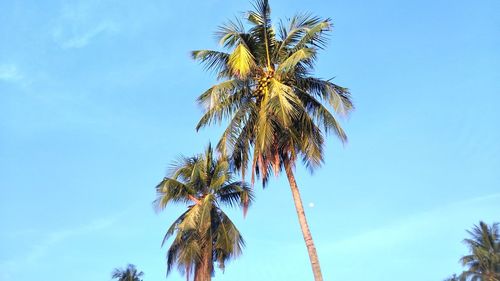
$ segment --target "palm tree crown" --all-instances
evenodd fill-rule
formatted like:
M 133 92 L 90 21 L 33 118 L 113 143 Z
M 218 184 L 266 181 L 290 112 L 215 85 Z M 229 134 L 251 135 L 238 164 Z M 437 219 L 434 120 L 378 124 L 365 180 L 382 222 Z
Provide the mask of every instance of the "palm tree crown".
M 465 239 L 464 242 L 470 249 L 470 254 L 461 258 L 462 265 L 466 267 L 466 270 L 461 274 L 462 280 L 483 281 L 500 281 L 500 239 L 499 224 L 495 223 L 490 226 L 481 221 L 478 226 L 477 224 L 471 231 L 467 231 L 472 238 Z
M 112 278 L 114 279 L 118 279 L 118 281 L 142 281 L 142 279 L 141 279 L 144 275 L 143 271 L 139 272 L 134 264 L 128 264 L 126 268 L 125 269 L 121 269 L 117 268 L 112 272 Z
M 215 71 L 222 82 L 210 88 L 199 97 L 198 101 L 205 106 L 206 112 L 197 125 L 197 129 L 224 119 L 231 120 L 218 145 L 220 151 L 230 154 L 237 168 L 241 169 L 244 175 L 247 163 L 252 155 L 252 183 L 256 174 L 260 175 L 265 185 L 271 171 L 277 173 L 282 169 L 285 162 L 294 162 L 299 153 L 306 165 L 312 169 L 323 162 L 323 133 L 333 131 L 343 143 L 348 138 L 336 118 L 327 107 L 331 107 L 337 115 L 347 115 L 353 107 L 348 90 L 333 83 L 329 80 L 320 79 L 312 76 L 318 51 L 326 46 L 328 32 L 332 26 L 330 20 L 303 14 L 292 17 L 287 23 L 280 21 L 276 30 L 271 23 L 270 7 L 267 0 L 257 0 L 254 5 L 254 10 L 247 12 L 246 19 L 250 25 L 248 31 L 241 20 L 231 21 L 220 27 L 216 34 L 221 44 L 228 52 L 209 50 L 199 50 L 192 53 L 194 58 L 204 63 L 207 69 Z
M 216 158 L 210 144 L 205 153 L 191 157 L 182 157 L 173 165 L 170 175 L 162 180 L 156 187 L 158 196 L 154 203 L 158 210 L 163 210 L 169 203 L 181 203 L 189 205 L 187 210 L 178 218 L 174 222 L 167 231 L 162 243 L 162 246 L 170 236 L 176 234 L 167 254 L 167 274 L 176 265 L 180 272 L 186 274 L 188 281 L 194 273 L 193 280 L 198 281 L 210 280 L 214 268 L 213 265 L 215 261 L 220 268 L 224 269 L 226 261 L 239 255 L 244 245 L 244 240 L 236 227 L 229 218 L 222 210 L 220 206 L 242 206 L 245 211 L 253 199 L 253 195 L 249 187 L 243 182 L 233 180 L 228 161 L 221 157 Z

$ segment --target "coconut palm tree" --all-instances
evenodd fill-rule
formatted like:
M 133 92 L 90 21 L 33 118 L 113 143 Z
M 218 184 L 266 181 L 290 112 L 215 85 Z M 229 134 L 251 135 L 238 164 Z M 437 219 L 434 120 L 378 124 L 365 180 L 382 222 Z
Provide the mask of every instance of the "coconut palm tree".
M 141 279 L 144 275 L 143 271 L 139 272 L 138 273 L 136 266 L 129 263 L 125 269 L 116 268 L 112 273 L 112 279 L 118 279 L 118 281 L 142 281 L 142 279 Z
M 267 0 L 256 0 L 252 11 L 246 12 L 246 20 L 249 24 L 248 29 L 239 18 L 220 27 L 216 34 L 225 51 L 207 50 L 192 51 L 193 58 L 203 63 L 207 69 L 215 71 L 220 82 L 209 89 L 199 96 L 198 102 L 204 106 L 205 112 L 197 126 L 197 130 L 205 126 L 225 120 L 229 122 L 218 144 L 218 149 L 230 158 L 235 168 L 241 171 L 243 179 L 250 163 L 252 185 L 256 177 L 260 177 L 265 187 L 271 173 L 278 175 L 284 168 L 289 182 L 298 217 L 316 281 L 322 280 L 322 276 L 319 261 L 305 215 L 298 187 L 294 175 L 295 162 L 299 157 L 310 170 L 322 165 L 324 137 L 325 133 L 332 132 L 344 143 L 348 140 L 336 117 L 347 115 L 353 107 L 348 90 L 335 84 L 331 81 L 314 77 L 313 73 L 318 51 L 326 46 L 328 32 L 332 27 L 331 21 L 306 14 L 296 15 L 286 22 L 280 21 L 276 29 L 271 23 L 271 10 Z
M 495 223 L 490 226 L 481 221 L 479 225 L 475 225 L 472 231 L 467 231 L 472 238 L 465 239 L 464 242 L 470 249 L 470 254 L 461 258 L 461 264 L 467 268 L 461 275 L 463 280 L 482 281 L 500 281 L 500 239 L 499 224 Z
M 158 196 L 154 203 L 157 210 L 162 210 L 171 203 L 182 203 L 188 205 L 187 210 L 177 218 L 167 231 L 163 240 L 162 245 L 166 242 L 168 238 L 175 235 L 174 239 L 167 253 L 167 275 L 175 265 L 181 273 L 186 275 L 188 281 L 192 275 L 194 281 L 209 281 L 214 271 L 214 263 L 218 264 L 219 268 L 224 269 L 226 261 L 236 257 L 240 254 L 244 245 L 244 240 L 237 228 L 220 207 L 225 206 L 240 206 L 246 211 L 253 198 L 253 194 L 250 188 L 242 181 L 235 181 L 233 176 L 229 169 L 229 164 L 227 160 L 221 157 L 215 157 L 213 148 L 209 145 L 204 154 L 200 154 L 193 157 L 182 157 L 172 167 L 170 175 L 162 180 L 156 187 Z

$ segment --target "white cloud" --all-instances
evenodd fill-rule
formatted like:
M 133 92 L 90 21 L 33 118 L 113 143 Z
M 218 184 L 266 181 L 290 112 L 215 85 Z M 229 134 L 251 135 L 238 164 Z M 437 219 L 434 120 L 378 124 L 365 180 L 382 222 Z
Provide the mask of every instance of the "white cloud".
M 79 226 L 58 230 L 42 235 L 38 233 L 37 236 L 42 236 L 46 237 L 42 239 L 35 245 L 24 256 L 15 257 L 0 263 L 0 280 L 11 280 L 13 275 L 31 265 L 35 264 L 49 254 L 50 250 L 56 245 L 65 241 L 79 236 L 83 236 L 92 234 L 109 228 L 116 223 L 123 214 L 123 213 L 93 220 L 85 224 Z M 29 231 L 31 234 L 32 230 Z
M 2 64 L 4 65 L 0 65 L 0 81 L 15 82 L 21 80 L 23 77 L 19 70 L 17 66 L 13 64 Z
M 54 38 L 57 43 L 59 43 L 62 48 L 66 49 L 77 48 L 81 48 L 86 46 L 95 38 L 102 34 L 111 33 L 115 32 L 119 29 L 115 23 L 108 21 L 103 21 L 95 26 L 86 30 L 78 32 L 72 32 L 70 35 L 65 29 L 61 27 L 56 28 L 53 33 Z
M 496 203 L 500 201 L 500 193 L 477 197 L 441 206 L 441 207 L 406 218 L 402 221 L 396 222 L 392 224 L 347 238 L 330 245 L 330 249 L 337 251 L 341 251 L 350 252 L 359 250 L 365 252 L 369 249 L 373 250 L 378 249 L 383 249 L 389 247 L 398 247 L 402 245 L 406 245 L 416 239 L 421 239 L 425 236 L 441 235 L 452 229 L 465 234 L 465 229 L 462 228 L 462 224 L 470 222 L 477 223 L 481 219 L 489 223 L 500 210 L 500 206 Z M 473 227 L 468 224 L 464 227 Z
M 78 48 L 82 48 L 90 44 L 93 40 L 102 35 L 116 33 L 119 29 L 118 23 L 110 19 L 104 14 L 101 13 L 103 3 L 98 1 L 82 1 L 73 4 L 63 6 L 60 15 L 56 20 L 52 32 L 52 36 L 55 42 L 65 49 Z
M 116 215 L 111 217 L 94 220 L 85 225 L 80 226 L 80 227 L 65 229 L 53 232 L 48 235 L 47 238 L 35 247 L 33 249 L 26 257 L 26 262 L 35 262 L 47 254 L 51 247 L 72 237 L 76 236 L 85 235 L 99 231 L 107 228 L 111 226 L 117 219 Z
M 393 276 L 412 276 L 407 280 L 441 280 L 451 274 L 462 270 L 457 260 L 468 250 L 461 242 L 467 235 L 466 230 L 471 228 L 481 220 L 489 224 L 498 220 L 500 193 L 477 197 L 440 206 L 430 210 L 412 215 L 385 225 L 352 235 L 337 241 L 323 241 L 325 244 L 319 243 L 319 251 L 324 260 L 336 265 L 336 269 L 325 272 L 326 276 L 333 273 L 338 279 L 363 280 L 391 280 Z

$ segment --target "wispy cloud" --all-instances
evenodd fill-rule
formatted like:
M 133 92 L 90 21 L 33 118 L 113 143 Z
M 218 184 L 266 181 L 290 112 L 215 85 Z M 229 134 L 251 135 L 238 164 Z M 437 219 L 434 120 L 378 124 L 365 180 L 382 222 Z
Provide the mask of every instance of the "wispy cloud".
M 23 77 L 18 68 L 15 64 L 0 64 L 0 81 L 12 82 L 16 82 L 21 80 Z
M 352 235 L 336 241 L 320 241 L 319 250 L 324 259 L 336 265 L 336 276 L 352 276 L 351 280 L 390 280 L 395 276 L 418 276 L 422 280 L 441 280 L 450 274 L 461 270 L 458 260 L 462 254 L 466 253 L 466 248 L 460 241 L 468 234 L 464 231 L 470 228 L 480 220 L 490 223 L 497 220 L 500 212 L 500 193 L 478 197 L 439 206 L 424 212 L 413 214 L 387 224 Z M 353 271 L 360 274 L 352 277 Z
M 47 235 L 46 239 L 42 241 L 32 249 L 25 258 L 26 262 L 30 263 L 35 262 L 46 255 L 50 248 L 59 243 L 76 236 L 86 235 L 103 230 L 110 227 L 114 224 L 118 217 L 119 216 L 112 216 L 108 217 L 94 220 L 84 225 L 73 228 L 71 228 L 55 231 Z
M 445 234 L 449 229 L 454 228 L 461 233 L 465 230 L 461 227 L 463 222 L 470 222 L 477 223 L 479 219 L 483 219 L 487 221 L 491 217 L 499 212 L 500 208 L 497 204 L 500 200 L 500 193 L 496 193 L 488 195 L 451 203 L 429 211 L 417 214 L 400 221 L 350 237 L 332 244 L 329 246 L 337 252 L 340 251 L 350 252 L 358 250 L 361 251 L 367 251 L 367 249 L 381 249 L 400 246 L 416 239 L 420 239 L 424 236 L 428 236 Z M 473 225 L 467 225 L 464 227 L 470 227 Z
M 92 27 L 83 30 L 75 31 L 69 31 L 64 27 L 60 26 L 54 29 L 53 33 L 54 39 L 62 48 L 66 49 L 77 48 L 81 48 L 87 46 L 92 40 L 100 35 L 112 33 L 117 31 L 118 27 L 116 23 L 109 21 L 103 21 Z
M 109 18 L 104 14 L 100 13 L 100 8 L 103 3 L 99 1 L 82 1 L 73 4 L 63 6 L 59 17 L 56 21 L 52 30 L 52 36 L 55 42 L 65 49 L 78 48 L 82 48 L 90 44 L 95 39 L 102 35 L 115 33 L 119 30 L 119 26 L 117 22 Z
M 80 236 L 90 235 L 104 230 L 109 228 L 117 222 L 123 215 L 122 213 L 117 214 L 102 218 L 95 219 L 85 224 L 64 229 L 57 230 L 49 233 L 36 235 L 44 237 L 36 244 L 24 255 L 19 257 L 15 257 L 0 263 L 1 280 L 10 280 L 15 273 L 31 265 L 35 264 L 49 254 L 50 250 L 58 244 L 62 243 L 70 239 Z

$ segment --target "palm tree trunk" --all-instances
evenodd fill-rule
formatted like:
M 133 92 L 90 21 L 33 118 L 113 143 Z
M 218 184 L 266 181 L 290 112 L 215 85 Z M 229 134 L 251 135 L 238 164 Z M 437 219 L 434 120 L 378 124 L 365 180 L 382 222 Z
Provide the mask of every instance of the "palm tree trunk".
M 312 268 L 315 281 L 323 281 L 321 270 L 318 257 L 311 233 L 310 232 L 308 224 L 306 218 L 300 194 L 290 163 L 285 163 L 285 169 L 286 173 L 292 193 L 295 206 L 299 221 L 303 236 L 308 252 Z
M 211 279 L 211 267 L 210 267 L 208 259 L 209 259 L 208 254 L 204 253 L 199 264 L 195 270 L 195 274 L 194 281 L 210 281 Z
M 203 281 L 211 281 L 212 271 L 212 252 L 211 241 L 209 242 L 210 246 L 207 248 L 209 248 L 204 255 L 203 260 L 204 273 L 204 277 Z
M 211 243 L 207 243 L 201 257 L 201 260 L 196 269 L 194 281 L 211 281 L 212 271 L 212 267 L 213 263 L 212 258 L 212 247 Z
M 198 265 L 196 265 L 194 275 L 193 281 L 203 281 L 202 278 L 203 274 L 202 265 L 201 263 Z M 188 276 L 186 280 L 186 281 L 190 281 Z

